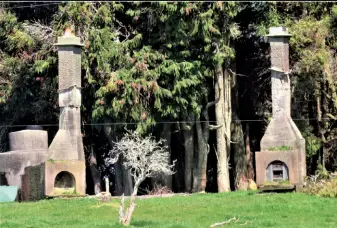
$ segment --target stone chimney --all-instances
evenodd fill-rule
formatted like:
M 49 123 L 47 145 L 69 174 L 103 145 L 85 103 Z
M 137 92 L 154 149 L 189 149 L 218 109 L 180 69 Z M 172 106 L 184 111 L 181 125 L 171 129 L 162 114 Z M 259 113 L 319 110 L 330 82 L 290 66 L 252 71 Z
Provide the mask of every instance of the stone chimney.
M 81 129 L 81 118 L 80 114 L 81 100 L 81 47 L 83 46 L 80 42 L 80 38 L 75 36 L 68 28 L 62 37 L 58 37 L 58 43 L 54 45 L 58 46 L 58 60 L 59 82 L 58 88 L 60 113 L 59 122 L 59 129 L 48 150 L 48 153 L 45 170 L 45 183 L 46 181 L 45 191 L 47 196 L 54 196 L 63 195 L 70 192 L 76 192 L 76 194 L 84 195 L 86 190 L 85 175 L 85 161 Z
M 256 152 L 256 168 L 257 184 L 260 185 L 266 181 L 266 172 L 267 166 L 274 162 L 280 162 L 284 164 L 284 170 L 290 170 L 285 176 L 289 177 L 290 182 L 298 187 L 303 183 L 303 178 L 306 174 L 305 141 L 291 117 L 291 96 L 289 72 L 289 39 L 291 35 L 288 33 L 288 29 L 284 27 L 270 27 L 268 37 L 270 43 L 271 57 L 271 68 L 272 100 L 272 118 L 261 141 L 261 152 Z M 273 174 L 268 173 L 269 177 L 271 178 Z
M 58 44 L 54 44 L 58 46 L 58 56 L 59 86 L 58 84 L 60 114 L 59 121 L 59 129 L 49 149 L 51 159 L 58 160 L 84 160 L 84 154 L 81 130 L 81 119 L 80 115 L 81 99 L 81 47 L 83 46 L 80 42 L 80 38 L 73 35 L 70 30 L 67 29 L 64 36 L 58 38 Z
M 298 146 L 299 140 L 304 140 L 300 132 L 291 118 L 291 96 L 289 72 L 289 39 L 291 35 L 289 34 L 287 29 L 283 27 L 270 27 L 268 37 L 270 43 L 271 57 L 271 68 L 272 102 L 272 119 L 268 126 L 264 136 L 261 141 L 261 151 L 267 151 L 270 147 L 289 146 L 293 148 Z
M 290 116 L 291 106 L 290 104 L 291 100 L 290 90 L 289 69 L 289 40 L 290 36 L 287 29 L 283 27 L 271 27 L 269 33 L 268 38 L 269 37 L 271 53 L 271 73 L 272 95 L 272 110 L 273 118 L 279 115 L 285 115 Z

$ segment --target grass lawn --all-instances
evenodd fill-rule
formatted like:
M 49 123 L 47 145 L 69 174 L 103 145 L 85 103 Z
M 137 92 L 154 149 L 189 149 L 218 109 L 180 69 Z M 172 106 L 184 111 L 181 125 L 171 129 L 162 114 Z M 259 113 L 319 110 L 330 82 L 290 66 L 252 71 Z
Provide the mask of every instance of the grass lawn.
M 261 195 L 247 192 L 234 192 L 222 194 L 199 194 L 192 196 L 176 196 L 168 198 L 137 199 L 137 204 L 130 227 L 152 227 L 181 228 L 210 227 L 211 224 L 224 221 L 235 216 L 240 219 L 236 224 L 232 222 L 222 227 L 292 227 L 316 227 L 337 227 L 337 199 L 330 199 L 296 193 L 272 194 Z M 119 227 L 118 218 L 119 200 L 115 199 L 108 203 L 101 203 L 94 199 L 54 199 L 28 203 L 0 203 L 0 227 L 34 227 L 38 228 L 43 227 Z M 246 226 L 239 225 L 247 221 Z

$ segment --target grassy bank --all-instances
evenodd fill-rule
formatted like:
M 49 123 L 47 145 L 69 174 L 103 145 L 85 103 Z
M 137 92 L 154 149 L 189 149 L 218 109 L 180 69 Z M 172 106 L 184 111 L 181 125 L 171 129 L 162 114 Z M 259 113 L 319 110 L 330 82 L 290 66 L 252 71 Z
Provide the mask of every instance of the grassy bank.
M 303 227 L 337 227 L 337 200 L 323 198 L 296 193 L 259 195 L 245 192 L 234 192 L 225 194 L 204 194 L 189 196 L 176 196 L 169 198 L 138 199 L 134 214 L 130 227 L 161 227 L 180 228 L 209 227 L 214 223 L 224 221 L 235 216 L 240 220 L 236 223 L 225 224 L 225 227 Z M 0 227 L 113 227 L 120 227 L 117 222 L 118 218 L 119 200 L 115 199 L 108 203 L 101 203 L 94 199 L 54 199 L 28 203 L 0 203 Z M 247 221 L 246 226 L 239 225 Z

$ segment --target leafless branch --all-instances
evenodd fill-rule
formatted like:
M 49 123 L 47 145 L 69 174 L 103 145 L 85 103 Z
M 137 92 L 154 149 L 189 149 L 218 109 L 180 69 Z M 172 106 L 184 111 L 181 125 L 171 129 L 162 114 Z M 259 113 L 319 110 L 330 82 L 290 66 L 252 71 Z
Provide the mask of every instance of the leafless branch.
M 337 101 L 330 96 L 330 95 L 323 90 L 322 91 L 323 93 L 327 98 L 335 103 L 337 102 Z
M 209 129 L 212 130 L 216 130 L 222 127 L 224 125 L 209 125 Z
M 128 28 L 124 25 L 123 24 L 123 23 L 116 19 L 115 20 L 115 21 L 120 27 L 117 31 L 119 35 L 124 37 L 126 41 L 127 40 L 128 40 L 131 35 L 131 33 Z M 120 31 L 122 27 L 125 31 L 125 34 L 122 34 Z
M 240 74 L 233 72 L 229 67 L 228 71 L 229 70 L 231 74 L 238 76 L 246 77 L 250 77 L 249 76 L 241 74 Z
M 215 101 L 209 102 L 208 102 L 206 106 L 206 110 L 211 107 L 218 103 L 220 99 L 220 97 L 218 97 Z M 221 93 L 221 90 L 220 91 Z
M 214 151 L 215 149 L 215 153 L 217 160 L 218 162 L 219 160 L 219 158 L 217 149 L 215 145 L 213 143 Z
M 165 175 L 171 175 L 175 173 L 173 170 L 176 160 L 171 165 L 167 162 L 170 158 L 170 154 L 167 150 L 167 146 L 162 146 L 164 141 L 162 138 L 157 142 L 152 136 L 142 137 L 136 132 L 127 131 L 123 138 L 118 142 L 113 142 L 114 146 L 109 153 L 109 157 L 105 160 L 106 164 L 115 164 L 122 155 L 123 157 L 123 166 L 128 169 L 129 169 L 135 183 L 132 195 L 131 194 L 130 207 L 124 212 L 124 195 L 122 196 L 119 216 L 120 214 L 120 222 L 124 225 L 129 225 L 131 217 L 136 205 L 134 202 L 140 185 L 147 177 L 153 177 L 160 174 Z
M 229 220 L 222 222 L 216 223 L 211 225 L 210 227 L 223 226 L 221 225 L 227 224 L 234 220 L 234 221 L 238 221 L 239 220 L 235 217 L 231 218 Z
M 98 11 L 96 7 L 95 8 L 95 4 L 90 4 L 91 8 L 97 13 L 98 13 Z
M 122 194 L 120 207 L 119 211 L 119 215 L 120 223 L 122 223 L 124 216 L 124 194 Z

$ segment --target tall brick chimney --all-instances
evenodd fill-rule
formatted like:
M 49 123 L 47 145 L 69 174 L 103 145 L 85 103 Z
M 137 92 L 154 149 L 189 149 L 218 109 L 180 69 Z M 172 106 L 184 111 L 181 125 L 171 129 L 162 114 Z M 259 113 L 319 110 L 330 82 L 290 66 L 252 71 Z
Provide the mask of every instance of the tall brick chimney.
M 59 104 L 60 110 L 59 129 L 48 150 L 48 159 L 46 163 L 46 195 L 61 195 L 65 192 L 74 191 L 81 194 L 85 194 L 85 162 L 83 144 L 81 132 L 81 118 L 80 114 L 81 100 L 81 47 L 83 46 L 80 42 L 80 38 L 73 35 L 70 29 L 67 29 L 62 37 L 58 37 L 58 43 L 54 45 L 58 46 L 59 94 Z
M 285 27 L 271 27 L 269 37 L 271 53 L 271 73 L 272 95 L 272 113 L 274 118 L 279 115 L 286 115 L 290 117 L 291 105 L 290 83 L 289 74 L 289 41 L 290 35 Z
M 262 185 L 265 181 L 269 181 L 272 176 L 272 169 L 267 167 L 274 161 L 280 162 L 284 164 L 284 170 L 290 173 L 285 174 L 291 183 L 299 187 L 303 182 L 303 178 L 306 174 L 305 141 L 291 117 L 291 96 L 289 72 L 289 41 L 290 35 L 287 28 L 283 27 L 270 27 L 268 37 L 271 49 L 271 68 L 272 100 L 272 118 L 261 141 L 261 152 L 256 152 L 256 170 L 257 184 Z

